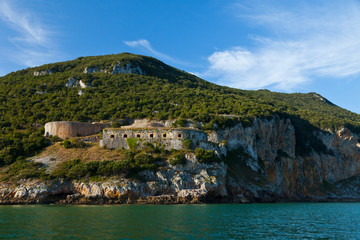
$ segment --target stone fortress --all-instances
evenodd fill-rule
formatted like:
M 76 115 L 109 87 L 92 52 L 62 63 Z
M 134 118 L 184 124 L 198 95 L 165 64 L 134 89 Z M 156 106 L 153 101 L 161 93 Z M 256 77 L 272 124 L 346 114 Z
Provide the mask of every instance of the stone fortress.
M 173 149 L 179 150 L 185 148 L 184 141 L 188 140 L 191 146 L 199 146 L 201 141 L 207 141 L 207 134 L 204 132 L 191 129 L 171 128 L 156 128 L 138 129 L 103 129 L 103 138 L 100 142 L 100 146 L 111 149 L 117 148 L 121 148 L 130 149 L 129 141 L 136 141 L 136 145 L 140 148 L 144 146 L 148 143 L 161 147 L 168 150 Z
M 103 136 L 101 141 L 100 139 L 100 146 L 111 149 L 120 148 L 130 149 L 131 142 L 135 143 L 137 148 L 141 148 L 145 146 L 149 143 L 153 144 L 154 146 L 158 146 L 168 150 L 173 149 L 179 150 L 185 148 L 184 143 L 186 140 L 193 147 L 198 146 L 203 141 L 207 141 L 207 134 L 204 132 L 189 128 L 175 128 L 171 127 L 173 121 L 152 121 L 145 119 L 136 119 L 131 125 L 123 126 L 120 128 L 108 128 L 103 130 Z
M 152 121 L 145 119 L 139 119 L 133 121 L 132 125 L 123 126 L 120 128 L 106 128 L 110 125 L 98 123 L 93 124 L 67 121 L 62 121 L 50 122 L 45 124 L 45 136 L 57 136 L 63 139 L 76 137 L 93 135 L 103 131 L 102 138 L 99 143 L 101 147 L 112 149 L 122 148 L 129 149 L 131 144 L 135 145 L 138 150 L 150 143 L 156 146 L 169 150 L 174 149 L 178 150 L 190 147 L 190 148 L 194 149 L 198 147 L 206 149 L 213 150 L 218 154 L 223 153 L 225 147 L 210 141 L 206 132 L 194 129 L 192 125 L 182 128 L 173 128 L 171 126 L 174 121 Z

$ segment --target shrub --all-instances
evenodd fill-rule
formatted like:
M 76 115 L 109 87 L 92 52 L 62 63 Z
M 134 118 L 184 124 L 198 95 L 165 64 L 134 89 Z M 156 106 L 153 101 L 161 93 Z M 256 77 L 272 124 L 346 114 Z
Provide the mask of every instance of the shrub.
M 79 139 L 71 139 L 71 147 L 76 148 L 82 148 L 86 147 L 86 143 L 83 141 Z
M 182 144 L 185 149 L 191 149 L 192 144 L 191 140 L 187 139 L 188 140 L 184 140 Z
M 124 173 L 128 173 L 131 171 L 135 171 L 143 169 L 153 169 L 153 167 L 157 165 L 153 164 L 152 166 L 151 161 L 144 161 L 146 160 L 139 161 L 143 164 L 140 166 L 136 166 L 133 162 L 133 158 L 129 153 L 129 157 L 127 159 L 120 161 L 106 160 L 108 161 L 94 161 L 86 163 L 82 163 L 79 159 L 74 159 L 70 161 L 59 164 L 55 170 L 51 174 L 52 177 L 58 177 L 70 179 L 80 179 L 84 178 L 89 179 L 100 179 L 100 176 L 111 176 L 120 174 Z M 25 167 L 21 167 L 22 170 Z
M 63 141 L 62 144 L 66 149 L 73 148 L 82 148 L 86 147 L 86 143 L 79 139 L 67 139 Z
M 115 121 L 111 126 L 113 128 L 120 128 L 122 125 L 118 122 Z
M 170 164 L 174 166 L 175 165 L 182 165 L 186 163 L 186 158 L 184 154 L 182 153 L 178 153 L 174 155 L 169 161 Z
M 82 163 L 78 163 L 70 168 L 70 170 L 66 173 L 66 177 L 72 179 L 80 179 L 86 176 L 88 172 L 85 164 Z
M 176 128 L 176 126 L 181 127 L 186 127 L 188 121 L 185 119 L 179 118 L 181 119 L 177 119 L 173 124 Z
M 141 153 L 137 155 L 136 155 L 134 159 L 135 163 L 135 167 L 142 169 L 144 169 L 155 170 L 156 168 L 155 160 L 153 156 L 145 153 Z
M 67 148 L 71 148 L 71 141 L 69 140 L 64 140 L 62 143 L 62 145 L 65 147 L 63 148 L 69 149 Z
M 135 160 L 135 164 L 140 166 L 141 165 L 146 164 L 150 164 L 154 163 L 154 159 L 153 156 L 145 153 L 141 153 L 137 155 L 136 155 L 134 159 Z
M 134 162 L 134 158 L 136 154 L 136 153 L 132 151 L 124 150 L 125 152 L 124 157 L 124 161 L 133 162 Z
M 8 175 L 5 177 L 12 177 L 16 176 L 17 179 L 28 178 L 33 178 L 46 177 L 45 170 L 46 169 L 42 168 L 41 169 L 42 165 L 41 163 L 37 163 L 25 160 L 23 157 L 18 157 L 16 161 L 12 164 L 9 167 L 5 172 Z
M 113 169 L 112 170 L 114 174 L 117 174 L 126 173 L 130 170 L 131 166 L 130 167 L 130 162 L 126 160 L 122 161 L 118 161 L 114 162 L 114 163 L 112 167 Z
M 195 151 L 196 158 L 198 159 L 199 163 L 208 163 L 213 162 L 217 160 L 217 158 L 214 152 L 215 151 L 210 150 L 206 150 L 201 148 L 196 148 Z
M 105 176 L 111 176 L 113 172 L 113 166 L 114 162 L 112 161 L 101 161 L 103 162 L 99 162 L 99 166 L 97 172 L 97 174 Z
M 74 159 L 69 161 L 60 163 L 56 168 L 51 174 L 51 176 L 55 177 L 66 178 L 68 177 L 67 174 L 72 167 L 78 164 L 80 164 L 80 159 Z
M 50 135 L 48 138 L 50 142 L 59 142 L 63 140 L 57 136 Z
M 138 143 L 137 145 L 137 139 L 135 138 L 128 138 L 126 141 L 128 146 L 130 150 L 134 151 L 137 147 Z
M 97 174 L 97 171 L 99 167 L 99 161 L 92 161 L 87 163 L 86 164 L 86 169 L 88 173 L 92 176 Z

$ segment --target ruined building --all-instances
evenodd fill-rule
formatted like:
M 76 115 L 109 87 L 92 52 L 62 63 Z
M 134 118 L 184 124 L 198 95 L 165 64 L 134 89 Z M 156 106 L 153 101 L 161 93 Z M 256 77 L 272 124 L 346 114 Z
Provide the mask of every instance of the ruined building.
M 145 129 L 139 128 L 141 129 L 103 129 L 103 138 L 100 142 L 100 146 L 112 149 L 115 148 L 122 148 L 129 149 L 129 145 L 136 143 L 136 147 L 140 148 L 144 146 L 148 143 L 170 150 L 171 149 L 184 149 L 184 141 L 188 140 L 186 143 L 193 147 L 199 146 L 201 142 L 207 142 L 207 133 L 200 131 L 191 129 L 169 128 L 151 128 Z
M 45 124 L 45 134 L 43 134 L 47 137 L 51 135 L 53 136 L 57 136 L 63 139 L 76 137 L 81 136 L 86 136 L 98 133 L 108 125 L 104 124 L 96 123 L 95 124 L 79 122 L 67 121 L 56 121 L 52 122 L 49 122 Z
M 168 150 L 175 149 L 177 150 L 187 148 L 194 149 L 198 147 L 215 151 L 216 154 L 221 155 L 226 155 L 226 150 L 224 144 L 215 143 L 209 140 L 208 133 L 198 130 L 192 129 L 191 127 L 183 128 L 170 128 L 171 121 L 152 121 L 145 119 L 134 120 L 132 125 L 123 126 L 120 128 L 105 128 L 109 126 L 105 124 L 94 124 L 77 122 L 65 121 L 50 122 L 45 124 L 45 136 L 57 136 L 63 139 L 96 134 L 103 130 L 102 138 L 99 146 L 110 149 L 122 148 L 129 149 L 133 148 L 140 149 L 148 144 L 151 144 Z M 94 138 L 93 142 L 98 141 L 100 136 Z

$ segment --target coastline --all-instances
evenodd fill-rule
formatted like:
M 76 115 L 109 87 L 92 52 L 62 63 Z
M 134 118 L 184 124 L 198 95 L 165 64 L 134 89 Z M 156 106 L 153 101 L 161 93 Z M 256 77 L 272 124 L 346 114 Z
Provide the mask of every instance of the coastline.
M 20 185 L 16 186 L 12 185 L 0 185 L 0 205 L 49 205 L 53 204 L 58 205 L 163 205 L 186 204 L 242 204 L 265 203 L 315 203 L 338 202 L 360 202 L 360 196 L 355 194 L 351 195 L 334 195 L 334 193 L 329 192 L 318 195 L 305 196 L 297 198 L 287 198 L 276 195 L 272 195 L 268 192 L 261 192 L 262 196 L 252 197 L 245 193 L 235 195 L 229 194 L 225 196 L 215 195 L 215 192 L 211 192 L 199 189 L 187 189 L 188 194 L 184 194 L 184 190 L 170 194 L 149 195 L 144 192 L 136 191 L 144 186 L 142 186 L 131 189 L 124 185 L 125 191 L 118 191 L 118 188 L 121 184 L 111 186 L 112 190 L 99 188 L 100 183 L 86 183 L 58 180 L 51 183 L 47 183 L 47 188 L 44 182 L 38 182 L 31 188 L 27 185 Z M 98 187 L 95 192 L 94 186 Z M 105 183 L 108 187 L 110 183 Z

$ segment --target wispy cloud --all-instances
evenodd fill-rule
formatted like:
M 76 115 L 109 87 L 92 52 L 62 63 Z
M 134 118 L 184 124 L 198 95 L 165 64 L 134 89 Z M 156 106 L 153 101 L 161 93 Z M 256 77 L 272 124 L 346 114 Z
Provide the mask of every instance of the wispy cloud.
M 291 90 L 317 78 L 341 78 L 354 76 L 360 73 L 360 3 L 351 1 L 341 2 L 322 1 L 320 6 L 303 5 L 292 8 L 285 6 L 277 6 L 261 5 L 241 7 L 239 17 L 248 24 L 258 24 L 267 34 L 251 37 L 254 47 L 247 49 L 241 46 L 236 46 L 230 49 L 214 52 L 208 59 L 210 65 L 204 76 L 218 78 L 220 84 L 249 89 L 268 88 L 283 90 Z
M 146 51 L 150 53 L 154 56 L 158 58 L 183 65 L 187 65 L 188 64 L 182 61 L 171 57 L 158 51 L 153 48 L 148 40 L 144 39 L 139 39 L 141 40 L 131 41 L 124 41 L 124 43 L 130 47 L 135 48 L 141 48 Z
M 55 49 L 52 37 L 54 33 L 51 31 L 41 22 L 36 13 L 31 10 L 22 8 L 15 0 L 0 0 L 0 19 L 5 23 L 8 28 L 14 30 L 8 35 L 8 40 L 11 45 L 10 49 L 2 49 L 7 53 L 2 57 L 7 57 L 12 56 L 11 60 L 23 65 L 30 66 L 38 65 L 46 62 L 58 54 Z M 9 51 L 13 54 L 8 54 Z

